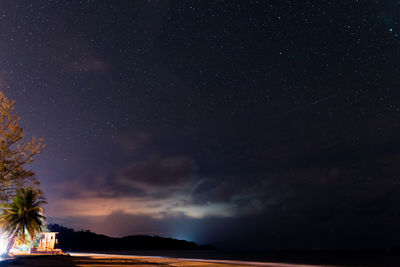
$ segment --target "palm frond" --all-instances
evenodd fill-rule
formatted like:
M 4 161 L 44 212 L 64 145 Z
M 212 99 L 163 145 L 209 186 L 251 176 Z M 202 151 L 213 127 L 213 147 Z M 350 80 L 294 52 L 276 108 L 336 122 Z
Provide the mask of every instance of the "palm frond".
M 46 218 L 43 214 L 44 210 L 43 205 L 47 203 L 42 196 L 42 191 L 29 187 L 23 187 L 15 190 L 15 196 L 12 201 L 12 202 L 1 205 L 2 209 L 0 213 L 0 225 L 4 227 L 6 231 L 10 232 L 10 233 L 17 229 L 17 235 L 20 242 L 24 243 L 26 239 L 26 231 L 33 239 L 37 232 L 42 231 L 43 221 Z

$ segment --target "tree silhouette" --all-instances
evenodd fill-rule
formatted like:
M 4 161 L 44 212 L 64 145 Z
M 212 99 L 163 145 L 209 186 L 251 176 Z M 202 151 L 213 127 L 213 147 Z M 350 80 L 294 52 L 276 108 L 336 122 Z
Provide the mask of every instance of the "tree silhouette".
M 43 139 L 36 139 L 34 136 L 28 143 L 24 139 L 24 133 L 19 123 L 20 119 L 15 113 L 15 102 L 8 99 L 3 92 L 0 91 L 0 201 L 6 201 L 10 199 L 13 193 L 17 188 L 25 185 L 29 182 L 33 185 L 39 185 L 34 175 L 34 172 L 26 168 L 26 165 L 33 162 L 34 156 L 40 153 L 42 149 L 46 146 Z

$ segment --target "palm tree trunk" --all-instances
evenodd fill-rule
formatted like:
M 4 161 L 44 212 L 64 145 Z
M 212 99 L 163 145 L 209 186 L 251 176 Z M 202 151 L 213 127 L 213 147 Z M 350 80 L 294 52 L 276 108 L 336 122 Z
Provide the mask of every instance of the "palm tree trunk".
M 19 227 L 15 227 L 15 228 L 10 236 L 11 236 L 7 245 L 7 246 L 6 250 L 4 254 L 8 255 L 10 251 L 13 247 L 15 243 L 17 236 L 18 230 L 17 232 L 18 228 Z

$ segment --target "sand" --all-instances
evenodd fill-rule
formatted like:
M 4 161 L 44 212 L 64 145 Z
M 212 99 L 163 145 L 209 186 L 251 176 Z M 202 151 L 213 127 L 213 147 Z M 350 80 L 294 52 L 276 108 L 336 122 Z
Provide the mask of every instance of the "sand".
M 298 266 L 306 267 L 312 265 L 302 265 L 273 263 L 261 263 L 239 262 L 227 261 L 197 260 L 156 257 L 136 256 L 115 255 L 107 254 L 93 254 L 75 253 L 71 255 L 65 255 L 27 256 L 20 256 L 13 259 L 7 260 L 0 262 L 0 266 L 51 266 L 56 267 L 69 266 L 92 267 L 125 267 L 129 266 L 142 267 L 163 266 L 180 267 L 186 266 L 191 267 L 208 267 L 212 266 L 219 267 L 233 267 L 256 266 L 285 267 Z

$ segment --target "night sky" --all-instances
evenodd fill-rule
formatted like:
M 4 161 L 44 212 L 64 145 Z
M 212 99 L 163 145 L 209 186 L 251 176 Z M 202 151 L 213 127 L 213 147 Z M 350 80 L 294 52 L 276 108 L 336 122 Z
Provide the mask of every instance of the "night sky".
M 261 249 L 400 248 L 400 80 L 400 1 L 282 1 L 89 1 L 22 1 L 0 0 L 0 87 L 16 104 L 26 135 L 44 137 L 48 146 L 32 166 L 49 203 L 46 208 L 48 221 L 77 229 L 85 229 L 113 236 L 136 234 L 152 234 L 189 240 L 202 244 L 214 244 L 217 248 Z

